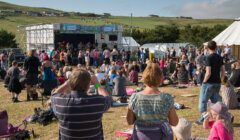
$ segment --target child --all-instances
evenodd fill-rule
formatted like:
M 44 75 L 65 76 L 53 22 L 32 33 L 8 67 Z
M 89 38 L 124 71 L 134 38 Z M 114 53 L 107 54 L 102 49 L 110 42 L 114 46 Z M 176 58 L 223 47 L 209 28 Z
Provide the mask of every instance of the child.
M 132 66 L 130 70 L 129 77 L 130 81 L 136 85 L 138 85 L 138 73 L 135 68 L 135 67 Z
M 15 61 L 12 62 L 12 67 L 10 67 L 9 71 L 8 69 L 8 74 L 10 78 L 9 85 L 8 84 L 8 89 L 12 94 L 12 101 L 14 102 L 18 102 L 18 96 L 22 89 L 22 87 L 19 81 L 19 77 L 20 71 L 18 67 L 18 63 Z
M 110 83 L 112 86 L 113 80 L 113 79 L 117 77 L 118 76 L 116 72 L 116 69 L 114 68 L 112 68 L 109 79 L 110 79 Z
M 65 78 L 62 71 L 60 70 L 59 70 L 57 75 L 58 77 L 57 78 L 59 82 L 59 85 L 61 85 L 65 82 Z
M 238 107 L 238 103 L 237 96 L 235 92 L 233 87 L 228 80 L 229 79 L 225 76 L 223 81 L 222 82 L 221 88 L 220 90 L 220 94 L 222 97 L 222 102 L 230 109 L 236 109 Z
M 210 136 L 209 134 L 208 140 L 233 140 L 233 129 L 231 121 L 231 115 L 228 111 L 228 109 L 226 105 L 221 102 L 218 102 L 210 106 L 211 110 L 210 113 L 205 113 L 207 114 L 203 115 L 204 119 L 203 126 L 205 129 L 211 129 L 210 132 Z

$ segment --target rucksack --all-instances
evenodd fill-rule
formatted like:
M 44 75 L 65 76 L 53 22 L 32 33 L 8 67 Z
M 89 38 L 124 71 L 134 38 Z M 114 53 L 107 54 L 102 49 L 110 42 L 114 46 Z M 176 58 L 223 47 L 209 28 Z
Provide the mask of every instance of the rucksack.
M 53 112 L 54 111 L 50 109 L 48 110 L 43 110 L 40 108 L 35 108 L 34 111 L 34 115 L 32 116 L 31 121 L 32 123 L 36 122 L 44 126 L 52 122 L 53 118 L 56 118 Z

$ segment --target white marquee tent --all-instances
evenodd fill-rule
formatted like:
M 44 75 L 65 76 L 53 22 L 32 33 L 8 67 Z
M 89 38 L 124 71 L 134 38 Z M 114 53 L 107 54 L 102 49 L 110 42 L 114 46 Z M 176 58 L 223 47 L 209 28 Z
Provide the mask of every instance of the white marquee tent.
M 133 38 L 134 37 L 122 37 L 122 43 L 121 43 L 124 49 L 126 50 L 130 49 L 130 51 L 136 51 L 139 46 L 140 48 L 140 44 L 137 43 Z
M 166 56 L 167 48 L 171 49 L 172 47 L 177 51 L 175 52 L 179 52 L 180 46 L 181 48 L 185 48 L 187 49 L 191 46 L 192 46 L 191 44 L 187 43 L 148 43 L 143 45 L 139 48 L 142 49 L 142 48 L 144 49 L 148 48 L 150 52 L 154 53 L 154 56 L 158 58 L 164 57 Z
M 230 45 L 228 46 L 236 45 L 240 45 L 240 18 L 236 19 L 235 20 L 228 28 L 227 28 L 213 39 L 217 44 L 219 46 L 223 46 Z

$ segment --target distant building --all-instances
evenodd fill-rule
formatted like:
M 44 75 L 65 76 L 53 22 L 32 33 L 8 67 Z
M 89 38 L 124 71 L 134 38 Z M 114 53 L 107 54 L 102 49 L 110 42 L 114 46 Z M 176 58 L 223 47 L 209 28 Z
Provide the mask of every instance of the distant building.
M 44 16 L 42 14 L 38 12 L 29 11 L 25 13 L 27 14 L 26 15 L 30 16 L 34 16 L 39 17 Z

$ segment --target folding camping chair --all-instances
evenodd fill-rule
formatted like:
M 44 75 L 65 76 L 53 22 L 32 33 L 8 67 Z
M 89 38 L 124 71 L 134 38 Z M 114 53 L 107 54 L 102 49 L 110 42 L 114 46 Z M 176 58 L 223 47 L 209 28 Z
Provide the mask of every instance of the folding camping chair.
M 6 110 L 2 111 L 0 111 L 0 124 L 1 122 L 0 131 L 0 139 L 10 140 L 15 139 L 19 139 L 30 138 L 30 131 L 27 130 L 27 118 L 25 118 L 22 122 L 22 123 L 17 126 L 13 126 L 12 124 L 8 123 L 8 115 Z M 34 137 L 35 137 L 33 129 L 31 132 L 33 136 Z

